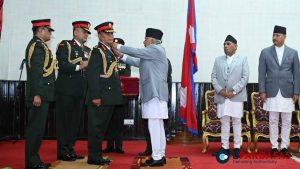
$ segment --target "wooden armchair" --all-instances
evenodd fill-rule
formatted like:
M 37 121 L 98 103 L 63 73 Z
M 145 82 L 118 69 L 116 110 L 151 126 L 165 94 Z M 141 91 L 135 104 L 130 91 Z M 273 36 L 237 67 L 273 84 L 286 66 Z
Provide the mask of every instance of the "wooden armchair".
M 251 95 L 252 108 L 251 112 L 252 116 L 253 127 L 254 141 L 254 151 L 257 152 L 258 150 L 257 144 L 258 140 L 259 137 L 270 138 L 269 133 L 269 112 L 266 112 L 263 108 L 263 103 L 259 96 L 259 92 L 253 92 Z M 294 120 L 292 122 L 290 137 L 290 138 L 297 137 L 300 139 L 300 126 L 299 128 L 300 121 L 300 111 L 298 110 L 297 110 L 293 112 L 293 116 Z M 300 152 L 300 141 L 298 146 L 297 151 Z M 279 123 L 279 127 L 281 128 L 281 123 Z M 298 104 L 300 104 L 300 101 L 298 101 Z
M 214 101 L 215 91 L 213 90 L 207 90 L 205 94 L 205 99 L 206 109 L 202 111 L 202 119 L 203 137 L 202 135 L 203 148 L 202 152 L 205 153 L 207 150 L 209 141 L 208 136 L 215 137 L 221 137 L 221 122 L 219 118 L 217 116 L 217 106 L 215 102 Z M 247 150 L 250 154 L 251 152 L 250 146 L 251 144 L 251 130 L 249 118 L 249 112 L 244 110 L 244 116 L 242 120 L 242 136 L 243 136 L 247 137 L 248 141 Z M 233 136 L 232 131 L 232 123 L 231 125 L 231 134 L 229 135 Z

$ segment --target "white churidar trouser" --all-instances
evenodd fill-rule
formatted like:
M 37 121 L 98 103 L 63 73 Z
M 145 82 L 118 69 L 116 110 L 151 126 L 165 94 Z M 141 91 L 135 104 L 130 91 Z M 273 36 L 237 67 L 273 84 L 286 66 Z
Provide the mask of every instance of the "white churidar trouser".
M 148 119 L 148 126 L 150 134 L 152 147 L 152 158 L 155 160 L 159 160 L 163 157 L 165 156 L 166 142 L 165 132 L 164 128 L 164 124 L 163 119 Z
M 270 137 L 270 141 L 272 145 L 272 148 L 279 148 L 278 140 L 279 130 L 279 114 L 281 114 L 281 119 L 282 123 L 281 130 L 281 144 L 280 148 L 282 149 L 284 148 L 288 148 L 288 146 L 290 142 L 291 121 L 292 119 L 292 112 L 286 112 L 282 113 L 278 112 L 269 112 L 269 123 Z
M 240 148 L 242 144 L 241 131 L 242 129 L 241 118 L 232 117 L 228 116 L 225 116 L 221 117 L 221 137 L 222 147 L 225 149 L 229 149 L 229 145 L 230 129 L 230 119 L 232 118 L 233 131 L 234 141 L 234 148 Z
M 165 156 L 166 142 L 165 132 L 163 119 L 167 119 L 168 117 L 168 111 L 167 102 L 165 101 L 160 100 L 156 97 L 147 102 L 142 104 L 143 113 L 142 116 L 143 118 L 148 119 L 148 127 L 150 135 L 152 147 L 152 158 L 155 160 L 159 160 L 163 157 Z

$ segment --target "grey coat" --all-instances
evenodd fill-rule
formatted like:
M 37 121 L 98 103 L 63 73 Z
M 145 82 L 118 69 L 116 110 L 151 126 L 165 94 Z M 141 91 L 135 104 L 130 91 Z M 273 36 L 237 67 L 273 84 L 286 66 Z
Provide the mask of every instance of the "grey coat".
M 271 97 L 275 97 L 280 89 L 281 93 L 284 98 L 291 98 L 295 95 L 299 95 L 300 91 L 300 81 L 299 64 L 299 60 L 297 51 L 285 45 L 282 61 L 280 66 L 279 63 L 275 48 L 275 46 L 273 45 L 262 50 L 260 55 L 259 62 L 259 93 L 266 93 L 268 98 Z
M 237 93 L 233 98 L 232 96 L 231 101 L 236 102 L 240 102 L 247 101 L 247 95 L 246 86 L 248 82 L 249 76 L 249 69 L 247 59 L 248 58 L 237 55 L 234 57 L 232 62 L 229 68 L 228 68 L 225 54 L 224 56 L 220 56 L 216 58 L 211 76 L 211 78 L 212 84 L 216 92 L 215 98 L 215 102 L 218 104 L 224 103 L 225 102 L 225 98 L 219 94 L 222 89 L 225 89 L 229 91 L 234 91 Z
M 140 77 L 140 90 L 141 90 L 140 94 L 142 102 L 143 103 L 150 101 L 152 98 L 157 97 L 163 101 L 168 101 L 168 86 L 167 81 L 168 63 L 166 55 L 165 50 L 160 44 L 152 44 L 144 48 L 134 48 L 126 46 L 121 46 L 119 50 L 121 52 L 129 55 L 124 62 L 133 66 L 139 67 Z

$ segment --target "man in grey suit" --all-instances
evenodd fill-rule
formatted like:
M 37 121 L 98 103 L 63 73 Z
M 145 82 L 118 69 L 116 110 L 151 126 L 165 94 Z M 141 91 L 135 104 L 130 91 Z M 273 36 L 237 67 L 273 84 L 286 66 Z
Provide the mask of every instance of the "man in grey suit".
M 291 127 L 292 112 L 295 108 L 294 101 L 295 103 L 298 99 L 300 91 L 300 84 L 299 61 L 297 51 L 289 47 L 284 44 L 286 36 L 286 28 L 281 26 L 275 26 L 273 33 L 273 45 L 262 50 L 260 55 L 259 64 L 259 88 L 260 96 L 264 104 L 263 109 L 269 112 L 269 119 L 270 141 L 272 145 L 272 149 L 271 153 L 273 157 L 277 156 L 281 153 L 287 157 L 291 157 L 291 153 L 289 153 L 287 148 L 289 144 L 289 140 Z M 279 114 L 281 114 L 281 119 L 282 123 L 281 130 L 281 140 L 282 140 L 280 148 L 281 148 L 280 153 L 278 150 L 279 146 L 278 141 L 278 130 Z
M 163 119 L 168 119 L 168 109 L 167 105 L 168 97 L 168 86 L 167 81 L 168 63 L 165 51 L 161 44 L 161 39 L 163 35 L 162 31 L 158 30 L 159 29 L 147 28 L 144 43 L 145 48 L 134 48 L 114 43 L 112 47 L 120 52 L 128 55 L 123 55 L 122 60 L 126 63 L 134 66 L 139 67 L 140 77 L 140 85 L 142 105 L 142 119 L 148 119 L 148 125 L 152 146 L 152 158 L 146 161 L 142 166 L 162 166 L 166 163 L 165 154 L 166 142 L 164 126 Z
M 239 158 L 240 154 L 240 148 L 242 143 L 241 134 L 241 119 L 243 115 L 243 102 L 247 101 L 247 95 L 246 86 L 248 82 L 249 76 L 249 69 L 248 65 L 247 58 L 236 54 L 237 46 L 237 41 L 232 35 L 228 35 L 225 40 L 224 45 L 224 49 L 225 55 L 216 58 L 211 76 L 211 81 L 216 93 L 215 96 L 215 101 L 217 104 L 217 112 L 218 116 L 221 120 L 221 137 L 222 147 L 220 151 L 227 153 L 229 156 L 229 147 L 230 125 L 231 118 L 232 120 L 233 131 L 234 137 L 234 147 L 233 158 L 235 159 Z

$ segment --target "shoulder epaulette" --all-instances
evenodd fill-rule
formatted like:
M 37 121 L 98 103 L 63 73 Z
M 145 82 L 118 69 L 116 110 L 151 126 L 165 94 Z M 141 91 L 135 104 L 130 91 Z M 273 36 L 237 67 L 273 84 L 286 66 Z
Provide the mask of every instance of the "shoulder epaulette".
M 58 44 L 56 50 L 57 51 L 59 47 L 64 47 L 66 44 L 67 40 L 63 40 L 59 43 Z
M 106 47 L 102 44 L 101 45 L 99 48 L 100 48 L 105 51 L 106 51 Z
M 76 58 L 72 60 L 71 57 L 71 44 L 69 44 L 73 41 L 71 40 L 63 40 L 62 42 L 67 45 L 68 53 L 68 62 L 72 64 L 76 64 L 81 62 L 82 60 L 82 58 L 80 57 Z M 74 43 L 76 43 L 75 41 Z

